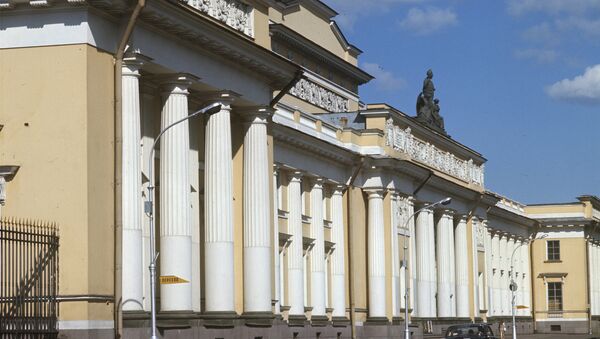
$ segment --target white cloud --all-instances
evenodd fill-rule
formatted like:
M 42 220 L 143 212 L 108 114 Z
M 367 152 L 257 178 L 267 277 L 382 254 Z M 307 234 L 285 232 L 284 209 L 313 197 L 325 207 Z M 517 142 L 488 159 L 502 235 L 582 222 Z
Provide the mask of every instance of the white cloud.
M 542 23 L 538 24 L 531 27 L 522 32 L 522 37 L 526 40 L 533 43 L 540 43 L 548 45 L 556 45 L 559 41 L 557 33 L 554 28 L 551 24 L 547 22 Z
M 429 7 L 424 10 L 419 8 L 411 8 L 404 19 L 399 22 L 400 27 L 415 32 L 416 34 L 423 35 L 431 33 L 441 29 L 445 27 L 455 25 L 457 22 L 457 15 L 450 9 L 442 9 L 434 7 Z
M 554 62 L 557 58 L 559 53 L 554 50 L 548 49 L 542 49 L 531 48 L 527 49 L 523 49 L 515 50 L 514 54 L 516 58 L 523 59 L 530 59 L 538 62 L 539 63 L 550 63 Z
M 334 18 L 339 25 L 344 29 L 352 31 L 355 25 L 359 20 L 369 16 L 388 12 L 392 7 L 403 4 L 416 3 L 420 3 L 427 0 L 377 0 L 376 6 L 372 1 L 360 0 L 325 0 L 325 3 L 330 6 L 340 14 Z
M 577 76 L 572 79 L 564 79 L 557 82 L 546 88 L 546 91 L 549 96 L 556 99 L 584 103 L 589 103 L 600 104 L 600 64 L 587 68 L 583 74 Z
M 530 12 L 543 12 L 555 15 L 563 13 L 578 14 L 588 13 L 595 10 L 600 10 L 600 0 L 508 0 L 508 11 L 513 15 L 521 15 Z
M 393 91 L 402 89 L 406 86 L 406 82 L 401 78 L 397 77 L 392 73 L 383 69 L 378 63 L 374 63 L 365 62 L 361 64 L 361 68 L 375 77 L 376 78 L 370 82 L 378 89 L 384 91 Z
M 571 29 L 582 32 L 588 35 L 593 36 L 600 36 L 600 19 L 595 20 L 579 17 L 572 16 L 565 19 L 556 20 L 556 26 L 560 29 L 564 30 Z

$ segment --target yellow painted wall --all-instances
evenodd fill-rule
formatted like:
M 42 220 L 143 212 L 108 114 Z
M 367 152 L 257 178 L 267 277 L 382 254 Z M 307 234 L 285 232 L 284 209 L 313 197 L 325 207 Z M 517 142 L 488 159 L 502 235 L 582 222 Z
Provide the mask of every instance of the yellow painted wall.
M 534 285 L 533 287 L 535 303 L 536 318 L 543 319 L 547 317 L 545 313 L 547 310 L 547 289 L 543 279 L 539 274 L 548 273 L 566 273 L 563 286 L 563 309 L 565 318 L 585 318 L 586 314 L 584 312 L 587 308 L 587 272 L 586 243 L 584 238 L 563 238 L 561 239 L 549 238 L 533 242 L 533 255 L 532 253 Z M 546 262 L 546 242 L 549 240 L 560 240 L 560 250 L 561 262 Z M 546 278 L 551 282 L 560 281 L 560 278 Z
M 56 221 L 60 228 L 59 273 L 59 294 L 113 294 L 113 153 L 113 65 L 111 56 L 86 45 L 71 45 L 34 48 L 0 50 L 0 91 L 4 94 L 0 103 L 0 124 L 6 125 L 0 134 L 0 163 L 21 165 L 18 175 L 8 185 L 8 198 L 2 212 L 6 216 Z M 64 320 L 111 320 L 112 304 L 61 303 L 60 318 Z

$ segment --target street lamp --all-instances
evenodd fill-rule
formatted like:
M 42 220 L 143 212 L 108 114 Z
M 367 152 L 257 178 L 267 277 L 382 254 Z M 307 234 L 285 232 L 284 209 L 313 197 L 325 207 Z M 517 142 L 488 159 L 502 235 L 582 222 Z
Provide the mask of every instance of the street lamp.
M 405 297 L 404 295 L 405 303 L 405 334 L 404 339 L 410 339 L 408 306 L 409 304 L 409 281 L 407 271 L 407 249 L 408 251 L 407 240 L 408 237 L 405 233 L 404 240 L 404 244 L 403 248 L 404 258 L 403 263 L 405 279 Z M 449 196 L 439 201 L 431 204 L 427 204 L 421 208 L 416 211 L 406 219 L 403 228 L 407 230 L 409 221 L 418 213 L 425 209 L 434 207 L 440 205 L 446 205 L 450 204 L 452 200 Z
M 156 330 L 156 306 L 155 302 L 156 290 L 156 263 L 159 253 L 156 252 L 155 245 L 155 231 L 154 216 L 153 212 L 154 208 L 153 200 L 154 180 L 154 175 L 153 171 L 154 167 L 154 152 L 157 144 L 166 131 L 178 124 L 201 114 L 212 114 L 221 110 L 221 103 L 213 103 L 171 124 L 163 129 L 156 138 L 151 149 L 149 159 L 149 179 L 150 181 L 147 189 L 148 195 L 144 205 L 144 210 L 149 219 L 150 237 L 150 247 L 151 259 L 149 267 L 150 279 L 151 305 L 151 339 L 157 339 Z
M 529 244 L 538 239 L 542 239 L 547 237 L 547 234 L 543 234 L 538 238 L 533 237 L 528 239 L 515 247 L 512 253 L 510 264 L 511 262 L 510 277 L 511 281 L 509 287 L 511 291 L 511 299 L 512 331 L 512 338 L 517 339 L 516 327 L 515 312 L 515 292 L 518 287 L 514 280 L 514 268 L 513 263 L 514 255 L 520 247 L 525 244 Z

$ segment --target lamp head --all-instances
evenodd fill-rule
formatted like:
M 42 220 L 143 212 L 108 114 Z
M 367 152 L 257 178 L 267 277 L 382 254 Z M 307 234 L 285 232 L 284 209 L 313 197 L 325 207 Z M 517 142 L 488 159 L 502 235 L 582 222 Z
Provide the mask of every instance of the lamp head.
M 203 114 L 208 114 L 208 115 L 216 113 L 220 111 L 222 106 L 220 103 L 214 103 L 212 104 L 211 104 L 202 109 L 201 112 Z
M 441 205 L 449 205 L 451 203 L 452 199 L 451 197 L 447 197 L 441 201 L 440 202 Z

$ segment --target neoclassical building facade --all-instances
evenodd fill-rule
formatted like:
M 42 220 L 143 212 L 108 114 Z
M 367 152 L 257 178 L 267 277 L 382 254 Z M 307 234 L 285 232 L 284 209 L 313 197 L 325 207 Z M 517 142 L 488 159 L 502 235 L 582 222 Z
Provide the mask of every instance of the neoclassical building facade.
M 58 291 L 55 329 L 66 337 L 146 338 L 150 332 L 151 288 L 148 267 L 152 260 L 149 214 L 155 216 L 157 259 L 157 327 L 162 338 L 384 338 L 401 336 L 407 319 L 414 334 L 441 333 L 452 323 L 509 321 L 512 311 L 510 282 L 516 283 L 515 301 L 519 332 L 533 332 L 537 310 L 535 253 L 542 221 L 524 205 L 485 188 L 485 157 L 391 105 L 361 103 L 358 88 L 373 78 L 357 66 L 361 50 L 349 43 L 332 18 L 338 13 L 318 0 L 146 0 L 138 3 L 120 0 L 52 1 L 7 1 L 0 4 L 0 85 L 11 90 L 0 106 L 0 181 L 3 217 L 46 220 L 57 224 L 60 237 L 56 278 Z M 219 108 L 180 123 L 157 138 L 166 127 L 213 103 Z M 600 259 L 590 259 L 590 272 L 600 272 Z M 598 225 L 599 215 L 589 214 L 589 225 Z M 595 240 L 589 242 L 589 258 L 594 258 Z M 449 205 L 431 205 L 450 197 Z M 600 310 L 600 302 L 593 302 L 592 310 Z M 593 237 L 598 238 L 598 229 L 591 226 Z M 8 324 L 0 332 L 16 330 Z

